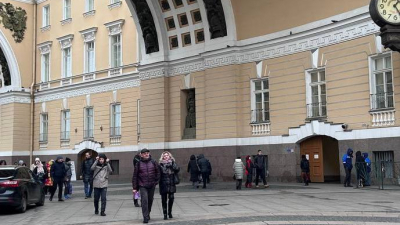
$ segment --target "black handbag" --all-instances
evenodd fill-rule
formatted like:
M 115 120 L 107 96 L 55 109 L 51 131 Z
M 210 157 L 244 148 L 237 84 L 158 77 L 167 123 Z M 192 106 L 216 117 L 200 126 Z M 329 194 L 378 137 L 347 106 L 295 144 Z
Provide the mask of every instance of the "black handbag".
M 180 179 L 178 173 L 174 173 L 174 184 L 179 184 L 180 183 Z

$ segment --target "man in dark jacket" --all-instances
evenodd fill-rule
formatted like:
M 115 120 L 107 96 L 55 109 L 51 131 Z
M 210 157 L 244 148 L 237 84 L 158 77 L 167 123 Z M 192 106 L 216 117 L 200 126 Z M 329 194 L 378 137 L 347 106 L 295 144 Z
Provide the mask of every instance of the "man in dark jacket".
M 344 183 L 344 187 L 352 187 L 351 182 L 351 171 L 353 167 L 352 161 L 353 155 L 353 150 L 350 148 L 348 148 L 347 153 L 343 155 L 342 160 L 346 175 Z
M 53 179 L 53 186 L 49 201 L 50 200 L 51 202 L 52 200 L 58 185 L 58 201 L 64 201 L 62 198 L 62 193 L 63 189 L 64 179 L 66 175 L 66 171 L 64 162 L 63 161 L 63 157 L 61 156 L 57 156 L 57 158 L 55 162 L 51 167 L 50 173 L 51 171 L 51 176 Z
M 301 170 L 301 174 L 305 185 L 308 186 L 310 179 L 310 172 L 309 161 L 306 157 L 306 155 L 302 155 L 302 159 L 300 164 Z
M 70 193 L 70 190 L 72 190 L 71 183 L 72 171 L 71 166 L 71 159 L 67 157 L 65 161 L 66 175 L 64 182 L 64 199 L 68 199 L 72 196 L 69 196 L 73 193 Z
M 205 158 L 203 154 L 200 154 L 198 158 L 198 165 L 202 176 L 203 184 L 203 189 L 207 188 L 206 187 L 206 185 L 210 171 L 211 164 L 210 164 L 208 159 Z
M 82 163 L 81 170 L 81 180 L 82 178 L 84 183 L 85 199 L 90 198 L 93 190 L 93 171 L 90 169 L 94 162 L 94 161 L 91 157 L 90 153 L 88 151 L 85 155 L 85 159 Z
M 153 201 L 154 197 L 155 188 L 159 181 L 160 177 L 160 171 L 159 166 L 157 162 L 151 159 L 150 153 L 148 149 L 141 149 L 141 160 L 136 164 L 133 175 L 132 180 L 133 193 L 135 194 L 138 191 L 140 191 L 142 211 L 143 217 L 143 223 L 147 223 L 150 219 L 150 214 Z
M 139 150 L 138 152 L 135 156 L 133 160 L 133 165 L 135 169 L 137 163 L 139 162 L 141 158 L 140 154 L 141 154 Z M 140 207 L 140 205 L 138 203 L 138 198 L 137 200 L 134 196 L 134 206 L 136 207 Z
M 263 181 L 264 186 L 267 188 L 270 186 L 268 184 L 267 186 L 265 171 L 265 165 L 266 167 L 265 158 L 263 154 L 262 156 L 262 151 L 260 150 L 258 150 L 258 153 L 254 160 L 254 165 L 256 169 L 256 187 L 258 187 L 259 178 L 260 176 Z

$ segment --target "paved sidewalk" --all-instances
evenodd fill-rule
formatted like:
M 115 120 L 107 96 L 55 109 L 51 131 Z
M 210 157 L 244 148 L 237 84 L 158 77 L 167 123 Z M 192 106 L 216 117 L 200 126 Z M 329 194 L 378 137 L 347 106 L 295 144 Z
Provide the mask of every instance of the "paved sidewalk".
M 298 184 L 272 183 L 268 189 L 245 189 L 238 191 L 234 190 L 235 183 L 213 183 L 206 189 L 194 189 L 188 184 L 179 184 L 173 211 L 174 218 L 166 221 L 163 220 L 160 196 L 157 189 L 152 211 L 150 223 L 157 224 L 191 225 L 226 224 L 234 224 L 238 225 L 245 224 L 254 225 L 263 224 L 400 224 L 400 188 L 396 186 L 388 186 L 388 190 L 380 190 L 376 187 L 359 189 L 351 188 L 345 188 L 339 184 L 312 184 L 307 187 Z M 133 204 L 130 183 L 118 183 L 110 184 L 106 211 L 107 217 L 102 217 L 94 214 L 93 199 L 84 199 L 82 182 L 74 182 L 74 194 L 72 199 L 61 202 L 55 201 L 51 202 L 47 200 L 44 207 L 31 206 L 25 214 L 16 214 L 8 211 L 0 210 L 0 224 L 56 224 L 108 224 L 113 225 L 142 224 L 141 208 L 134 208 Z

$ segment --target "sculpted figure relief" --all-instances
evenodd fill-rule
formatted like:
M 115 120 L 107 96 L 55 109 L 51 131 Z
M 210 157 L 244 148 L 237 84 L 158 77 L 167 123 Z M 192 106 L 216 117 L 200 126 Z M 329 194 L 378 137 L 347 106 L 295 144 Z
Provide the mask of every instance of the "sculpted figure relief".
M 27 16 L 26 11 L 19 7 L 15 8 L 12 4 L 8 3 L 1 3 L 0 1 L 0 17 L 1 17 L 0 21 L 3 25 L 5 29 L 6 28 L 14 33 L 12 35 L 15 41 L 15 42 L 20 43 L 24 38 L 24 33 L 25 35 Z

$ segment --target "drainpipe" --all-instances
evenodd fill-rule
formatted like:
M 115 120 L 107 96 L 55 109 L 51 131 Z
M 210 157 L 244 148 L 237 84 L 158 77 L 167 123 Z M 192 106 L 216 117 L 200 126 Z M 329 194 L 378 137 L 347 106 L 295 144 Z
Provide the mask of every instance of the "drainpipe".
M 29 163 L 30 165 L 33 161 L 34 141 L 34 112 L 34 88 L 36 81 L 36 58 L 37 32 L 36 28 L 37 22 L 37 2 L 34 2 L 33 7 L 34 7 L 33 14 L 33 51 L 32 55 L 33 59 L 32 72 L 32 83 L 30 87 L 30 97 L 31 101 L 30 110 L 31 120 L 31 124 L 30 129 L 31 127 L 30 152 L 30 159 Z

